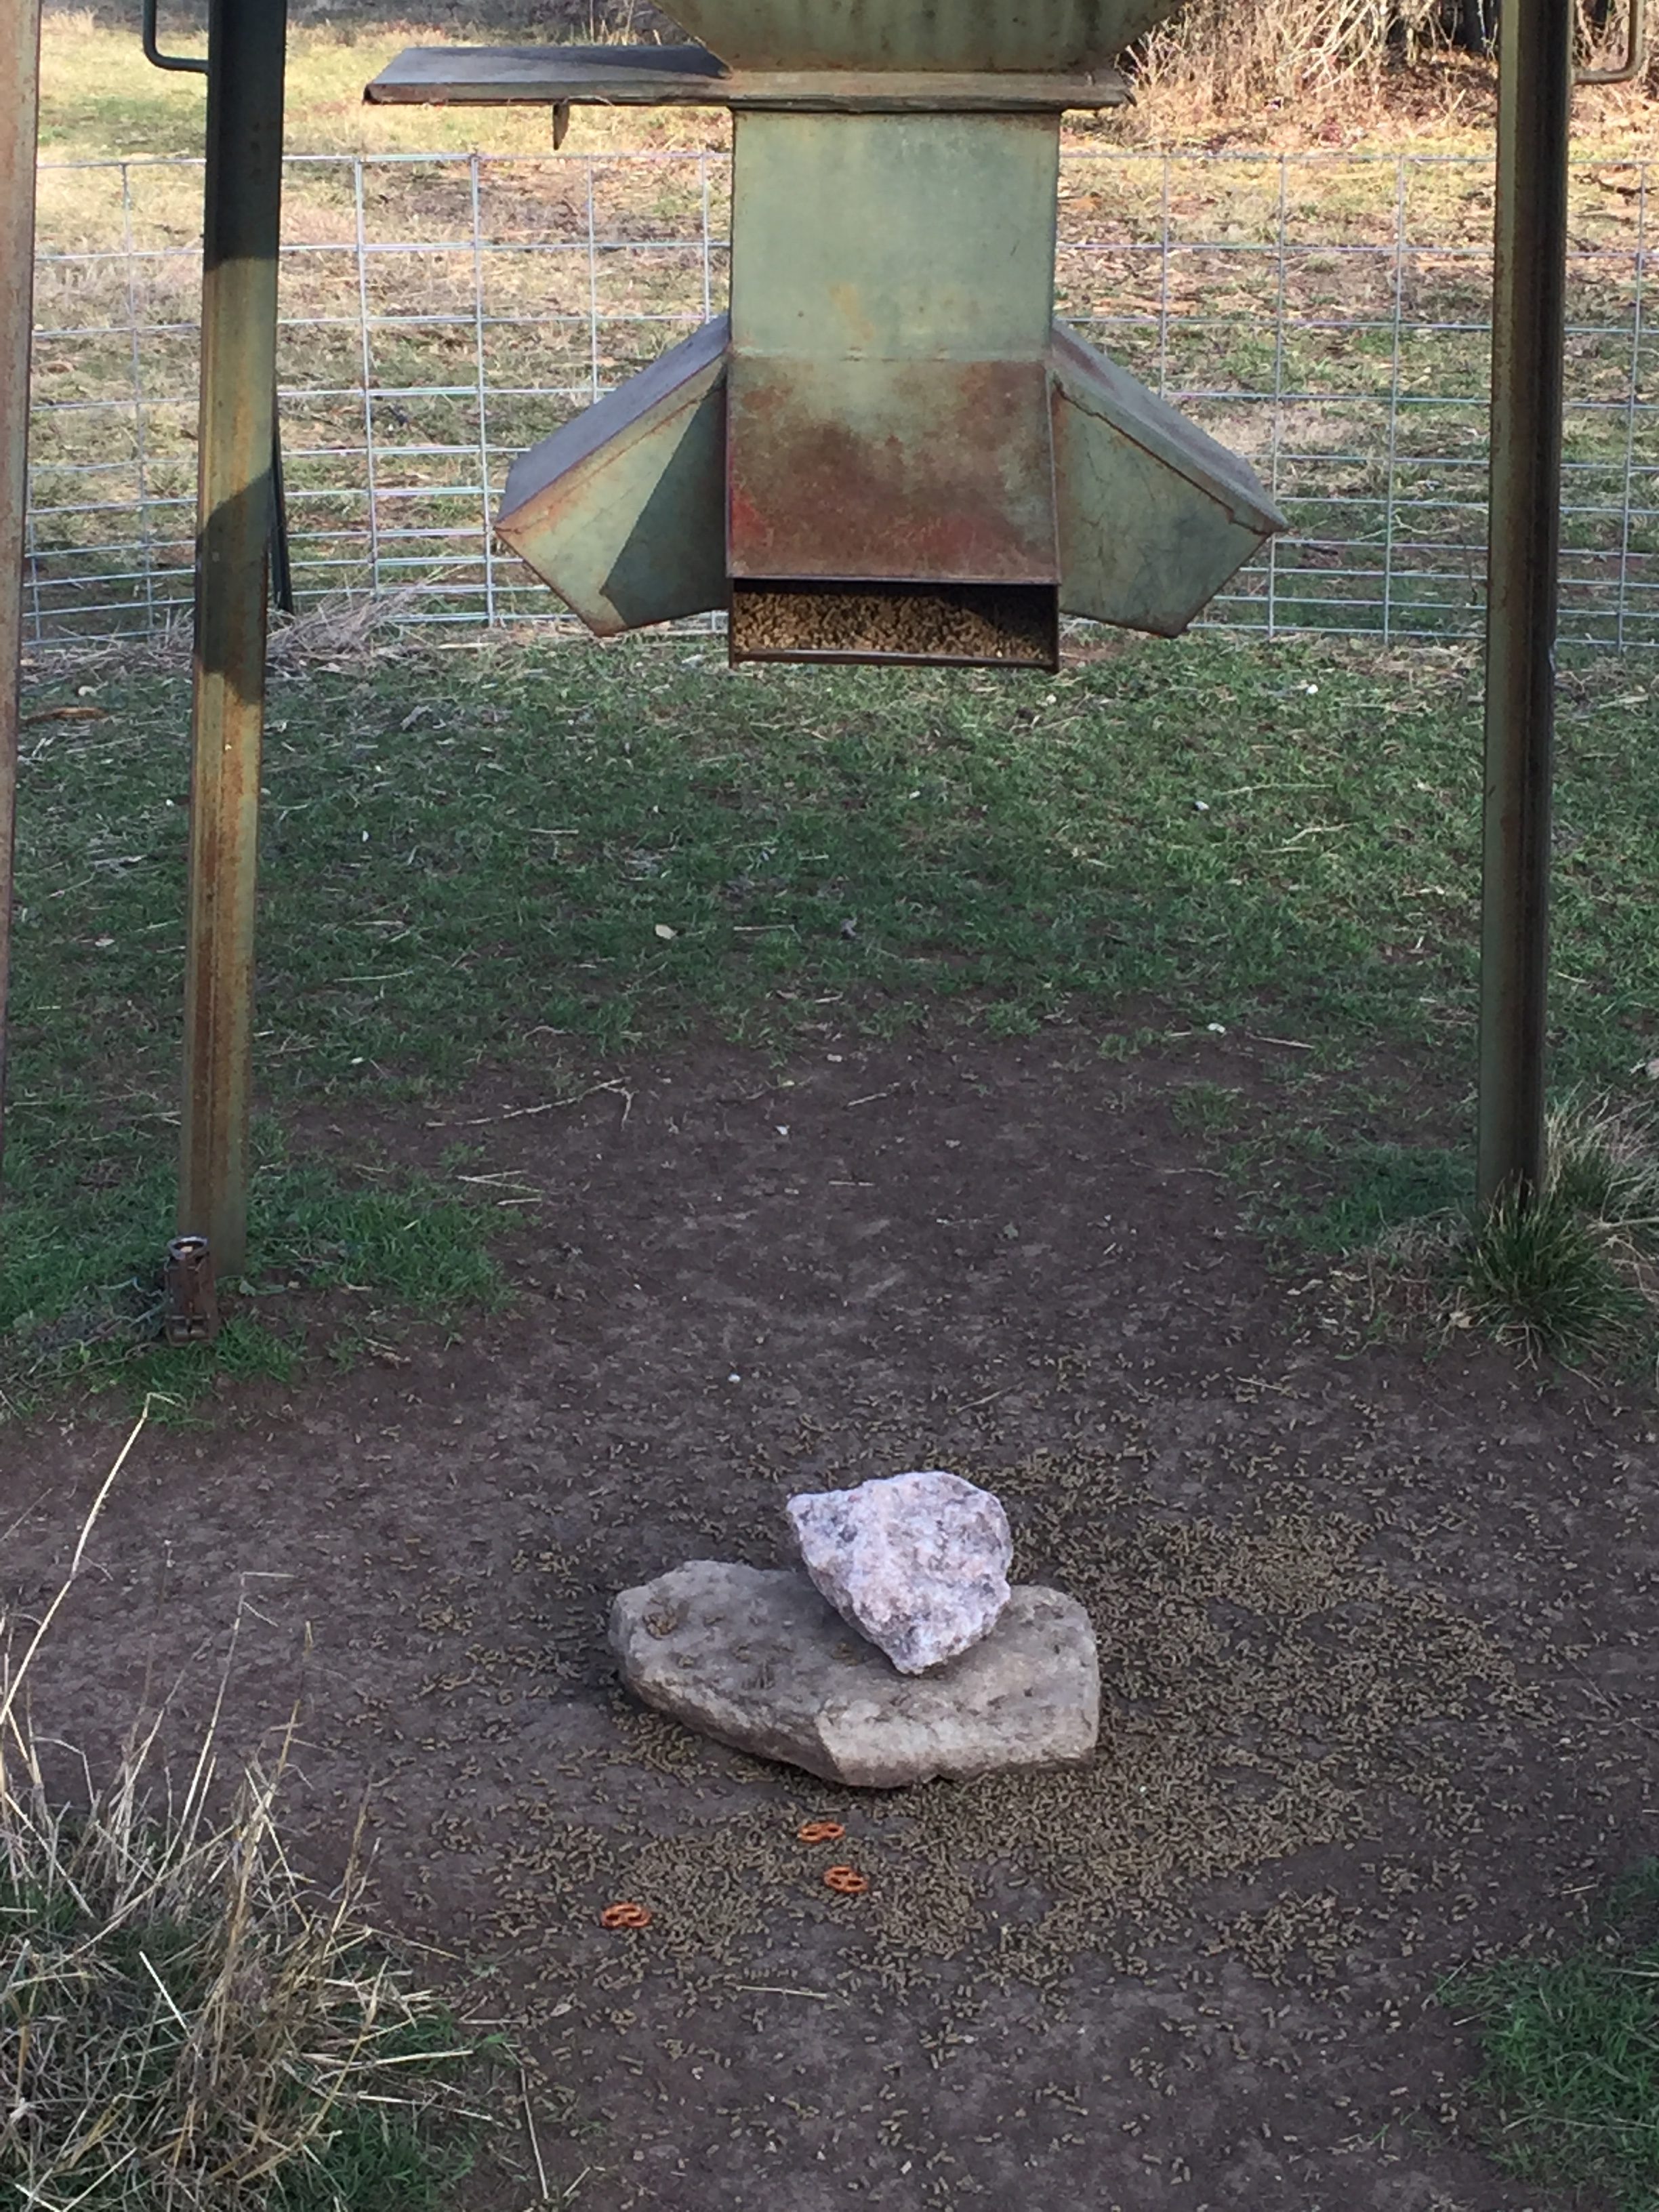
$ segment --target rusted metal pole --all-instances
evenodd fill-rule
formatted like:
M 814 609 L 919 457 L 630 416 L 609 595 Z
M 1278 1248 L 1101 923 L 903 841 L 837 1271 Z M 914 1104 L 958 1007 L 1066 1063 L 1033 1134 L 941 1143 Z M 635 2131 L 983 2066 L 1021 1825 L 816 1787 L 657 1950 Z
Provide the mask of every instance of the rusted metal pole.
M 14 876 L 33 300 L 35 188 L 39 100 L 40 0 L 0 0 L 0 1165 L 3 1165 L 7 1054 L 7 1020 L 15 887 Z
M 194 696 L 182 1167 L 177 1229 L 183 1237 L 204 1236 L 218 1273 L 246 1264 L 258 793 L 264 697 L 268 565 L 272 532 L 274 410 L 286 0 L 212 0 L 210 18 L 200 408 Z
M 1545 1173 L 1545 1092 L 1556 628 L 1559 557 L 1568 167 L 1574 15 L 1573 0 L 1505 0 L 1500 26 L 1487 643 L 1478 1184 L 1484 1203 L 1511 1193 L 1526 1203 L 1541 1187 Z

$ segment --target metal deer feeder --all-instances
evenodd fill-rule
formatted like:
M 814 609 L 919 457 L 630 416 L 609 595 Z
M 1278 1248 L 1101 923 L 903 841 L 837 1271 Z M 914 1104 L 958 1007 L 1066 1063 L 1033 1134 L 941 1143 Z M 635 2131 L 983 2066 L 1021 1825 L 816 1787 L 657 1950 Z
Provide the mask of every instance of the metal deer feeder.
M 1282 521 L 1252 470 L 1054 318 L 1060 125 L 1065 109 L 1116 106 L 1128 96 L 1109 59 L 1169 9 L 1160 0 L 677 0 L 677 13 L 706 47 L 413 50 L 368 88 L 373 100 L 548 102 L 562 119 L 576 102 L 728 105 L 734 118 L 730 310 L 520 458 L 508 477 L 498 533 L 599 635 L 726 609 L 732 659 L 1057 666 L 1061 614 L 1170 635 L 1179 633 Z

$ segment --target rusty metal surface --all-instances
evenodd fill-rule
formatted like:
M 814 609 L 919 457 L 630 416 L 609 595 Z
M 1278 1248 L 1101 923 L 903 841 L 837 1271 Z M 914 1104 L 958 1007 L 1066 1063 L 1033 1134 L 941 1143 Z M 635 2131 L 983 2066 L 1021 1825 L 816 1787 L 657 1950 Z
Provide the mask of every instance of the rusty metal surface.
M 545 441 L 513 470 L 500 532 L 593 628 L 605 634 L 708 605 L 720 539 L 709 512 L 724 463 L 723 576 L 731 581 L 732 656 L 1052 665 L 1060 605 L 1131 626 L 1176 632 L 1282 521 L 1249 469 L 1054 322 L 1060 128 L 1053 112 L 816 112 L 738 106 L 735 119 L 730 333 L 709 330 Z M 879 9 L 830 5 L 815 11 L 816 27 L 890 68 L 897 83 L 906 64 L 873 36 Z M 903 21 L 1001 35 L 981 15 L 937 5 Z M 1021 40 L 1067 15 L 1060 1 L 1023 13 Z M 1056 422 L 1064 428 L 1069 481 L 1056 487 Z M 746 12 L 735 3 L 708 12 L 728 27 Z
M 921 362 L 750 358 L 735 353 L 730 369 L 728 562 L 733 577 L 1056 583 L 1059 566 L 1048 374 L 1042 361 Z
M 214 0 L 210 16 L 191 831 L 179 1234 L 206 1237 L 221 1271 L 240 1271 L 246 1260 L 258 789 L 264 709 L 268 566 L 271 532 L 276 307 L 286 13 L 284 0 Z
M 908 112 L 1102 109 L 1127 104 L 1131 95 L 1126 80 L 1113 69 L 1068 73 L 873 70 L 728 70 L 703 47 L 589 48 L 549 45 L 544 46 L 410 48 L 365 87 L 364 100 L 374 104 L 549 105 L 555 109 L 555 149 L 562 143 L 559 113 L 574 105 L 758 106 L 830 112 Z
M 163 1273 L 161 1330 L 164 1340 L 173 1346 L 209 1342 L 217 1334 L 220 1321 L 215 1261 L 208 1239 L 199 1236 L 179 1236 L 169 1243 Z
M 675 0 L 674 20 L 735 70 L 871 70 L 965 71 L 1085 71 L 1109 63 L 1130 42 L 1172 12 L 1177 0 Z
M 1572 0 L 1508 0 L 1500 33 L 1486 684 L 1480 1094 L 1479 1186 L 1483 1200 L 1535 1193 L 1544 1178 L 1551 828 L 1554 711 L 1554 645 L 1559 592 L 1568 167 L 1573 32 Z
M 1486 682 L 1478 1182 L 1482 1200 L 1534 1194 L 1543 1182 L 1556 625 L 1559 592 L 1569 143 L 1574 15 L 1572 0 L 1506 0 L 1500 34 Z
M 14 873 L 31 341 L 40 38 L 40 0 L 0 0 L 0 1166 L 3 1166 L 7 1050 L 7 1021 L 15 888 Z
M 1052 116 L 824 116 L 739 114 L 734 144 L 727 562 L 733 578 L 1048 584 L 1059 580 L 1052 439 L 1045 354 L 1052 317 L 1059 131 Z

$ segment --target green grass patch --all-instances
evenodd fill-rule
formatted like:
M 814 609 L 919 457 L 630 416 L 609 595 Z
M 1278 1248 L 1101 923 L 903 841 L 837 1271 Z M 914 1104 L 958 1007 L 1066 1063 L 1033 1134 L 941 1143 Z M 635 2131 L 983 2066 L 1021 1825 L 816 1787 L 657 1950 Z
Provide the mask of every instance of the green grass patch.
M 1238 1088 L 1200 1080 L 1182 1086 L 1172 1095 L 1171 1111 L 1177 1126 L 1200 1136 L 1212 1137 L 1236 1129 L 1248 1113 L 1248 1103 Z
M 220 1375 L 289 1379 L 304 1356 L 306 1331 L 290 1317 L 299 1304 L 313 1312 L 317 1293 L 329 1297 L 333 1331 L 354 1345 L 372 1338 L 380 1311 L 390 1304 L 409 1316 L 493 1306 L 505 1292 L 489 1247 L 489 1216 L 428 1177 L 392 1175 L 367 1188 L 360 1172 L 322 1157 L 293 1158 L 274 1119 L 260 1123 L 250 1200 L 250 1273 L 222 1285 L 228 1319 L 212 1346 L 169 1348 L 157 1341 L 161 1307 L 161 1265 L 176 1202 L 176 1167 L 170 1146 L 135 1138 L 46 1152 L 20 1136 L 10 1151 L 0 1272 L 0 1394 L 17 1411 L 70 1380 L 95 1390 L 118 1386 L 130 1395 L 155 1393 L 174 1409 L 188 1407 Z M 82 1181 L 66 1187 L 78 1165 Z
M 1361 1146 L 1338 1194 L 1306 1223 L 1304 1236 L 1326 1250 L 1352 1253 L 1362 1248 L 1373 1312 L 1431 1320 L 1443 1335 L 1476 1329 L 1535 1358 L 1620 1362 L 1652 1370 L 1659 1348 L 1659 1139 L 1650 1105 L 1569 1096 L 1548 1116 L 1545 1186 L 1528 1201 L 1508 1196 L 1486 1210 L 1474 1205 L 1470 1154 Z
M 1454 1254 L 1456 1306 L 1476 1323 L 1532 1351 L 1570 1358 L 1596 1352 L 1647 1351 L 1659 1336 L 1659 1154 L 1651 1115 L 1607 1103 L 1566 1100 L 1553 1112 L 1548 1122 L 1547 1181 L 1532 1204 L 1505 1199 L 1476 1220 Z
M 711 1032 L 781 1053 L 945 1021 L 1013 1036 L 1079 1023 L 1098 1039 L 1261 1036 L 1305 1048 L 1264 1050 L 1254 1172 L 1282 1217 L 1339 1248 L 1455 1192 L 1467 1141 L 1478 966 L 1479 702 L 1468 660 L 1451 653 L 1250 643 L 1203 635 L 1174 644 L 1137 641 L 1055 678 L 859 670 L 726 671 L 715 644 L 672 639 L 606 647 L 499 641 L 477 652 L 405 644 L 281 666 L 273 678 L 265 763 L 256 1064 L 269 1121 L 255 1198 L 252 1283 L 360 1284 L 397 1302 L 465 1302 L 487 1293 L 489 1208 L 452 1176 L 418 1186 L 375 1173 L 354 1129 L 392 1108 L 417 1116 L 481 1066 L 532 1062 L 550 1098 L 579 1087 L 596 1064 Z M 10 1159 L 0 1291 L 0 1343 L 40 1347 L 64 1317 L 142 1295 L 169 1230 L 181 992 L 189 691 L 181 671 L 155 666 L 88 678 L 85 667 L 42 668 L 26 702 Z M 1659 704 L 1614 664 L 1564 678 L 1554 1046 L 1557 1077 L 1629 1099 L 1659 1048 L 1659 945 L 1641 890 L 1659 877 Z M 1213 1084 L 1194 1089 L 1179 1110 L 1210 1134 L 1235 1136 L 1239 1103 Z M 283 1333 L 281 1289 L 258 1302 L 240 1357 L 262 1359 Z M 278 1133 L 299 1102 L 343 1132 L 295 1154 Z M 65 703 L 102 720 L 49 720 Z
M 1521 1342 L 1528 1349 L 1569 1359 L 1617 1346 L 1635 1337 L 1652 1318 L 1649 1302 L 1620 1267 L 1598 1219 L 1580 1211 L 1559 1188 L 1551 1188 L 1528 1205 L 1505 1198 L 1474 1224 L 1456 1256 L 1454 1271 L 1461 1309 L 1491 1334 Z
M 545 113 L 507 108 L 471 112 L 454 108 L 365 106 L 364 85 L 410 45 L 502 43 L 503 32 L 481 30 L 462 19 L 443 31 L 401 21 L 396 10 L 349 9 L 331 23 L 290 23 L 286 76 L 287 145 L 290 152 L 466 151 L 473 148 L 541 153 L 550 148 Z M 109 8 L 68 8 L 47 12 L 42 33 L 42 154 L 50 160 L 201 153 L 205 90 L 201 76 L 158 71 L 143 62 L 137 17 Z M 719 139 L 725 118 L 672 112 L 642 117 L 583 116 L 584 143 L 602 147 L 702 144 Z M 168 54 L 205 58 L 206 42 L 200 9 L 173 6 L 162 9 L 161 49 Z
M 1616 1887 L 1587 1946 L 1554 1960 L 1516 1959 L 1455 1980 L 1442 1991 L 1442 2000 L 1478 2024 L 1485 2063 L 1475 2088 L 1489 2115 L 1491 2147 L 1505 2168 L 1524 2180 L 1605 2191 L 1621 2212 L 1654 2212 L 1659 2206 L 1659 1860 L 1648 1860 Z
M 1454 1212 L 1462 1218 L 1473 1211 L 1475 1165 L 1471 1151 L 1427 1145 L 1417 1146 L 1319 1130 L 1303 1141 L 1303 1152 L 1316 1152 L 1330 1194 L 1310 1210 L 1298 1210 L 1292 1193 L 1283 1193 L 1272 1225 L 1312 1250 L 1336 1254 L 1351 1253 L 1373 1245 L 1405 1226 Z

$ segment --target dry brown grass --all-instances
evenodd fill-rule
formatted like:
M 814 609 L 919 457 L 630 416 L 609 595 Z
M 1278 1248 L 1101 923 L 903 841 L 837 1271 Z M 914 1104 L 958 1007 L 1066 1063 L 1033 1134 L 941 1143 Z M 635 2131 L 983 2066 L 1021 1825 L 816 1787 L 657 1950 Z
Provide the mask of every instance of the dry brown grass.
M 18 1660 L 0 1632 L 0 2208 L 99 2212 L 379 2212 L 428 2206 L 459 2169 L 456 2130 L 465 2112 L 455 2069 L 477 2056 L 477 2042 L 391 1958 L 364 1919 L 366 1869 L 356 1838 L 340 1881 L 320 1893 L 289 1858 L 277 1809 L 295 1733 L 291 1717 L 270 1760 L 249 1763 L 223 1810 L 217 1737 L 225 1682 L 182 1790 L 159 1767 L 162 1713 L 137 1722 L 101 1785 L 77 1757 L 83 1789 L 65 1806 L 48 1778 L 48 1756 L 64 1748 L 36 1735 L 23 1698 L 33 1660 L 82 1565 L 92 1528 L 145 1421 L 142 1416 L 88 1514 L 66 1579 Z
M 1225 143 L 1264 143 L 1281 151 L 1363 140 L 1396 149 L 1443 142 L 1488 150 L 1496 118 L 1496 62 L 1458 48 L 1448 39 L 1443 0 L 1287 0 L 1269 8 L 1252 0 L 1194 0 L 1140 45 L 1133 64 L 1138 105 L 1111 126 L 1122 137 L 1176 147 L 1222 137 Z M 1581 89 L 1574 106 L 1579 151 L 1637 153 L 1652 146 L 1655 78 L 1644 84 Z M 1624 58 L 1626 0 L 1612 0 L 1606 23 L 1596 29 L 1583 0 L 1577 0 L 1581 53 L 1602 67 Z
M 1194 0 L 1194 3 L 1148 38 L 1136 73 L 1149 92 L 1180 87 L 1206 100 L 1214 112 L 1248 114 L 1267 101 L 1288 100 L 1341 86 L 1362 88 L 1375 96 L 1381 94 L 1392 64 L 1402 52 L 1409 62 L 1438 41 L 1438 0 L 1283 0 L 1266 7 L 1255 0 Z

